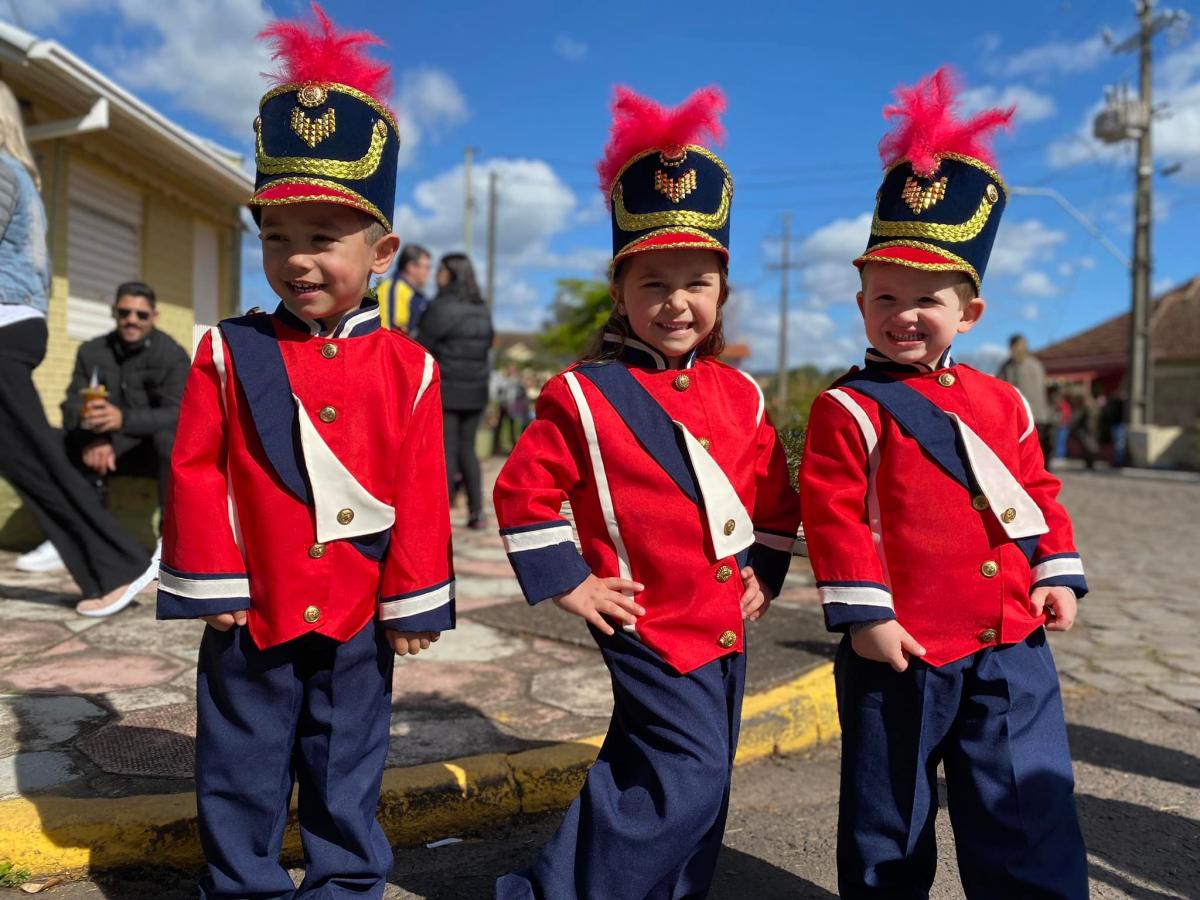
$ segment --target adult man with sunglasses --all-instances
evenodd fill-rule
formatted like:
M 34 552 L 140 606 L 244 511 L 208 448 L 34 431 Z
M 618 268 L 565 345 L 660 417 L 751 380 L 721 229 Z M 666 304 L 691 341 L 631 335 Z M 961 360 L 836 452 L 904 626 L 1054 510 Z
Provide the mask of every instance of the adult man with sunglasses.
M 117 288 L 113 311 L 116 329 L 79 346 L 73 374 L 62 407 L 67 454 L 105 501 L 110 474 L 144 475 L 158 478 L 160 503 L 163 497 L 180 403 L 190 364 L 188 353 L 168 335 L 154 328 L 158 318 L 155 291 L 143 282 L 127 282 Z M 47 542 L 19 559 L 19 568 L 43 571 L 55 570 L 62 563 L 52 545 Z

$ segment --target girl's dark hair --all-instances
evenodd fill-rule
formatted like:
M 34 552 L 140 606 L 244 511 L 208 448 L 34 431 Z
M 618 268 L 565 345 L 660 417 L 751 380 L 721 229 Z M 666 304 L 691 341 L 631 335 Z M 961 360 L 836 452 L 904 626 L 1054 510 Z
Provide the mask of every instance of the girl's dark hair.
M 479 289 L 473 267 L 468 257 L 462 253 L 448 253 L 441 258 L 439 265 L 447 270 L 451 277 L 450 284 L 456 285 L 456 291 L 467 301 L 483 304 L 484 300 Z
M 628 338 L 636 338 L 626 316 L 619 313 L 615 302 L 609 318 L 591 338 L 584 352 L 583 360 L 605 360 L 618 358 Z M 698 355 L 718 357 L 724 350 L 726 345 L 723 330 L 723 308 L 728 297 L 728 264 L 721 257 L 719 268 L 721 293 L 712 330 L 698 346 Z M 624 271 L 624 260 L 615 266 L 610 277 L 610 285 L 619 285 Z M 605 344 L 605 334 L 613 334 L 620 337 L 620 344 Z

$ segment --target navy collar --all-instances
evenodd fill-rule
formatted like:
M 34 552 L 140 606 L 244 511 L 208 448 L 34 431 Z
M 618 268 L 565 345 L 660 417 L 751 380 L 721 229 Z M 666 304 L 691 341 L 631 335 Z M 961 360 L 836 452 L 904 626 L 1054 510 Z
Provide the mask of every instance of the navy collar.
M 926 373 L 952 367 L 956 364 L 951 352 L 952 348 L 948 347 L 933 365 L 918 363 L 902 363 L 894 361 L 873 347 L 868 347 L 865 353 L 864 368 L 885 371 L 913 372 Z
M 658 351 L 634 337 L 624 337 L 616 333 L 606 332 L 603 337 L 604 351 L 613 353 L 617 359 L 629 366 L 660 371 L 670 369 L 669 361 Z M 698 354 L 698 348 L 694 348 L 683 360 L 683 368 L 689 368 L 694 365 Z
M 341 317 L 331 328 L 325 320 L 306 320 L 295 314 L 281 301 L 274 314 L 288 327 L 317 336 L 332 338 L 344 338 L 361 337 L 377 330 L 381 327 L 378 301 L 372 298 L 365 298 L 358 307 L 345 313 Z

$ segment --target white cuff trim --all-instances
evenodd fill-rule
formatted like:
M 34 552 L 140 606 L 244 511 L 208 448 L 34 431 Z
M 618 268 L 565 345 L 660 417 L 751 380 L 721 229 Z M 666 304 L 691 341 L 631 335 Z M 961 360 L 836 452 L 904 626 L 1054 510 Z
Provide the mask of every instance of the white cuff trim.
M 539 549 L 567 542 L 573 543 L 573 535 L 570 525 L 563 525 L 502 535 L 505 552 L 510 554 Z
M 882 589 L 864 586 L 820 586 L 818 589 L 822 604 L 837 603 L 858 606 L 876 606 L 889 609 L 894 609 L 891 593 Z
M 215 600 L 228 598 L 249 596 L 249 583 L 246 577 L 211 579 L 195 579 L 174 575 L 164 569 L 159 570 L 159 590 L 187 599 L 202 600 Z
M 1047 578 L 1069 575 L 1076 575 L 1083 576 L 1084 572 L 1081 559 L 1077 557 L 1060 557 L 1043 562 L 1035 566 L 1032 573 L 1032 579 L 1034 583 Z
M 455 596 L 455 583 L 453 581 L 427 592 L 404 598 L 381 603 L 379 609 L 379 620 L 384 621 L 400 619 L 434 610 L 454 600 Z

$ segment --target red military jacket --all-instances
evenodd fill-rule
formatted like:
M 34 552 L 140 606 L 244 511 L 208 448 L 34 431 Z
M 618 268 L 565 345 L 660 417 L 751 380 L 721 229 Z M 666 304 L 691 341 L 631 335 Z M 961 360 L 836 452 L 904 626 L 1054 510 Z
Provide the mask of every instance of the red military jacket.
M 294 315 L 281 304 L 274 315 L 251 315 L 225 321 L 201 339 L 182 400 L 164 512 L 162 560 L 157 607 L 158 618 L 189 618 L 248 609 L 248 627 L 256 644 L 265 649 L 313 631 L 344 642 L 377 616 L 387 628 L 404 631 L 441 631 L 454 626 L 454 588 L 437 368 L 428 353 L 401 333 L 380 328 L 377 304 L 368 300 L 326 332 Z
M 853 369 L 813 403 L 799 477 L 805 537 L 829 629 L 844 630 L 855 624 L 895 617 L 927 650 L 925 661 L 937 667 L 989 646 L 1019 642 L 1046 620 L 1031 613 L 1028 601 L 1032 587 L 1062 584 L 1083 597 L 1087 589 L 1068 514 L 1056 499 L 1061 483 L 1046 470 L 1029 406 L 1014 387 L 945 357 L 938 367 L 920 369 L 896 364 L 870 350 L 864 370 Z M 886 384 L 887 403 L 872 395 L 879 383 Z
M 528 602 L 535 603 L 573 589 L 589 575 L 630 577 L 646 586 L 636 599 L 646 610 L 634 633 L 682 674 L 744 647 L 739 566 L 749 563 L 772 592 L 778 593 L 788 567 L 800 516 L 783 449 L 765 413 L 761 390 L 750 377 L 710 357 L 692 359 L 684 370 L 668 370 L 664 358 L 647 346 L 631 339 L 624 344 L 620 361 L 576 366 L 548 381 L 538 400 L 536 420 L 524 432 L 499 475 L 494 492 L 495 509 L 508 555 Z M 572 542 L 572 528 L 559 509 L 569 500 L 581 547 Z

